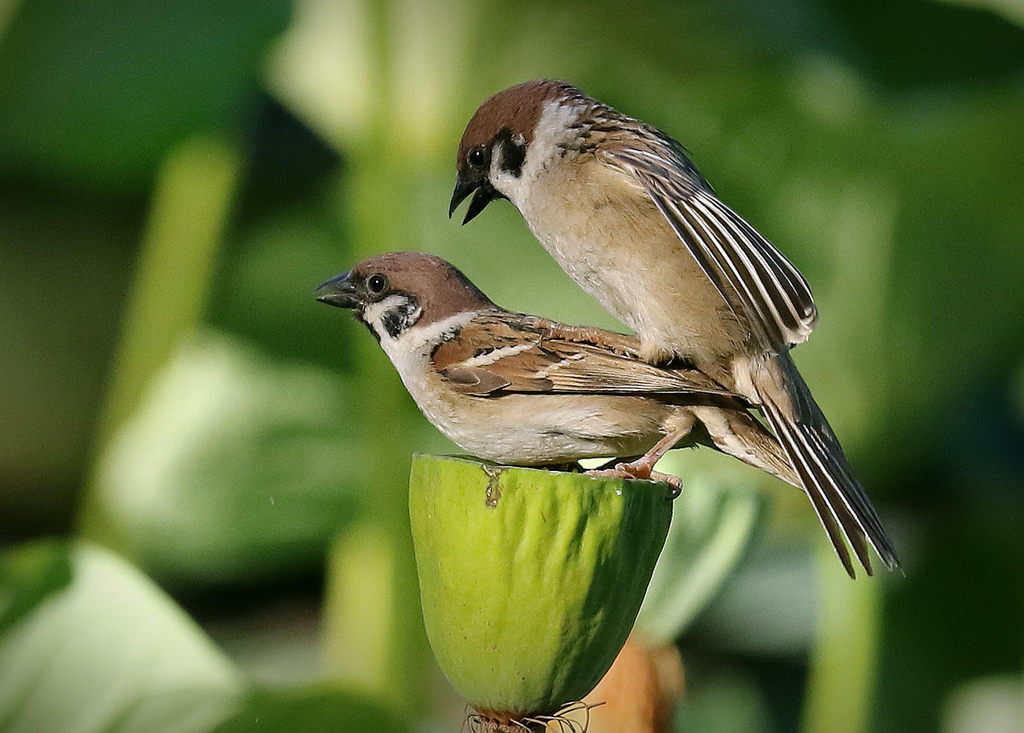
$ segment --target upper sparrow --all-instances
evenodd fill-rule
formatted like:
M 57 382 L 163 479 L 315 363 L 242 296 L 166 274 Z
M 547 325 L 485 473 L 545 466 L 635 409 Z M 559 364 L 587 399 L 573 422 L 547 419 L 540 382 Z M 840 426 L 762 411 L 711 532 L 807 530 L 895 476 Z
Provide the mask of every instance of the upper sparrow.
M 868 542 L 890 569 L 899 565 L 895 550 L 867 496 L 852 471 L 839 442 L 787 352 L 808 337 L 818 315 L 806 280 L 780 251 L 719 199 L 676 140 L 650 125 L 620 113 L 564 82 L 545 80 L 516 85 L 487 99 L 471 118 L 458 147 L 456 184 L 448 214 L 474 191 L 464 222 L 476 216 L 494 198 L 507 198 L 519 209 L 531 230 L 561 266 L 576 282 L 639 335 L 641 357 L 654 364 L 683 359 L 759 408 L 778 439 L 848 573 L 855 575 L 845 537 L 869 574 L 871 570 Z

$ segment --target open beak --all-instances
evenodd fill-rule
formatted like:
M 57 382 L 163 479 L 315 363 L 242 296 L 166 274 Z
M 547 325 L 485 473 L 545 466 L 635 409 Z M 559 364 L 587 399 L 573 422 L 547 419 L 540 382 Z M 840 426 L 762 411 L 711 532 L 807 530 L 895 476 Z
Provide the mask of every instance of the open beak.
M 346 308 L 355 308 L 360 304 L 356 294 L 356 289 L 351 277 L 351 271 L 336 276 L 321 284 L 315 291 L 316 300 L 329 305 Z
M 470 180 L 465 180 L 460 177 L 457 181 L 451 200 L 449 210 L 449 217 L 451 217 L 455 210 L 471 193 L 476 192 L 471 201 L 462 223 L 466 224 L 474 218 L 493 200 L 501 196 L 486 179 Z

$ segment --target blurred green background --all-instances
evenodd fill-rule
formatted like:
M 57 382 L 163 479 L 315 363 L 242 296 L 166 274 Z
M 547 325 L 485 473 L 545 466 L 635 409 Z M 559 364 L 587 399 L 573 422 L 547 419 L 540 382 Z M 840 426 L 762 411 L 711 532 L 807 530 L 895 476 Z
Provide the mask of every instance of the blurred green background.
M 794 353 L 900 548 L 906 574 L 849 583 L 824 544 L 809 505 L 796 491 L 692 452 L 670 458 L 686 482 L 756 486 L 774 501 L 771 520 L 727 586 L 679 637 L 689 685 L 676 722 L 679 731 L 997 731 L 1024 728 L 1024 8 L 1013 0 L 733 0 L 705 3 L 239 0 L 217 2 L 2 0 L 0 21 L 0 543 L 0 730 L 252 730 L 375 730 L 456 730 L 465 711 L 433 664 L 422 633 L 406 514 L 406 484 L 411 453 L 455 450 L 423 420 L 366 330 L 311 298 L 315 285 L 372 253 L 407 248 L 446 256 L 505 307 L 578 323 L 617 325 L 556 268 L 510 205 L 498 203 L 466 228 L 446 218 L 458 138 L 475 107 L 489 94 L 526 78 L 559 77 L 681 139 L 720 195 L 787 253 L 811 282 L 821 313 L 818 330 Z

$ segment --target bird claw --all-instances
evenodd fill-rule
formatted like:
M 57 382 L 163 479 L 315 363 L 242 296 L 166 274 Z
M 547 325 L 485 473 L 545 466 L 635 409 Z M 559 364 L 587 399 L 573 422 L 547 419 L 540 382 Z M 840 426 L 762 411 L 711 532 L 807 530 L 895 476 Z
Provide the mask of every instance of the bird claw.
M 673 475 L 660 472 L 652 471 L 650 475 L 650 480 L 659 481 L 666 483 L 670 486 L 669 500 L 677 498 L 682 492 L 682 483 L 680 478 Z
M 653 471 L 650 465 L 642 461 L 618 463 L 609 469 L 596 469 L 585 471 L 586 475 L 601 477 L 608 477 L 639 480 L 647 480 L 667 483 L 672 488 L 668 498 L 675 499 L 680 495 L 682 490 L 682 483 L 679 477 L 661 472 Z

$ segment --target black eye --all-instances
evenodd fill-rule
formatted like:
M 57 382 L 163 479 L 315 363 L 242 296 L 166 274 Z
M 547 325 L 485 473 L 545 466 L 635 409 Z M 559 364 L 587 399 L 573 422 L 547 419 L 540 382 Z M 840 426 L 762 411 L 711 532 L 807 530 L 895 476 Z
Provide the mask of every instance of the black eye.
M 373 294 L 378 295 L 384 292 L 388 286 L 388 281 L 385 275 L 377 273 L 372 275 L 367 278 L 366 283 L 367 289 Z
M 484 166 L 486 161 L 486 156 L 483 148 L 478 147 L 471 149 L 467 155 L 467 161 L 470 166 L 478 168 Z

